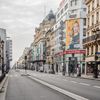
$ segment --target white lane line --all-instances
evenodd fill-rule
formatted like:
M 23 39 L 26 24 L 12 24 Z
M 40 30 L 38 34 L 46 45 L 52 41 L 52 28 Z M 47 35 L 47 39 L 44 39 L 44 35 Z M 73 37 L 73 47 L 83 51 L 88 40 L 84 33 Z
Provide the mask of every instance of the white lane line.
M 87 86 L 90 86 L 90 84 L 84 83 L 79 83 L 79 84 Z
M 9 77 L 14 77 L 11 75 L 9 75 Z
M 18 75 L 15 75 L 16 78 Z
M 60 88 L 56 86 L 55 86 L 43 81 L 31 76 L 27 76 L 34 80 L 48 87 L 61 93 L 72 98 L 76 100 L 90 100 L 88 99 L 83 97 L 76 94 L 70 92 L 66 90 Z
M 73 81 L 69 81 L 73 83 L 77 83 L 79 82 Z
M 94 86 L 92 87 L 99 88 L 100 90 L 100 86 Z

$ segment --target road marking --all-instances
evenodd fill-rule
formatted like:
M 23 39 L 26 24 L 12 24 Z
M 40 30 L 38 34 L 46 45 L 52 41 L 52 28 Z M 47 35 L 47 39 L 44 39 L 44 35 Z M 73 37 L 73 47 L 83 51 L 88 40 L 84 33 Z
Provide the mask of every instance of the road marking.
M 87 86 L 90 86 L 90 84 L 84 83 L 79 83 L 79 84 Z
M 56 86 L 55 86 L 43 81 L 31 76 L 27 76 L 30 78 L 48 87 L 61 93 L 72 98 L 76 100 L 90 100 L 88 99 L 83 97 L 70 92 L 66 90 L 60 88 Z
M 69 81 L 73 83 L 77 83 L 79 82 L 73 81 Z
M 100 90 L 100 86 L 94 86 L 92 87 L 99 88 Z
M 15 75 L 16 78 L 18 75 Z
M 9 75 L 9 77 L 14 77 L 11 75 Z

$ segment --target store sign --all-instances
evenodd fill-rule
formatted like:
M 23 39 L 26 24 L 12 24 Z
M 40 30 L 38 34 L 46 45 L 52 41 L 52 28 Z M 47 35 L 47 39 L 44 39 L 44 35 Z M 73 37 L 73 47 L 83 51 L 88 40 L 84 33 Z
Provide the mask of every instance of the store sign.
M 56 55 L 60 55 L 69 54 L 85 54 L 86 52 L 86 50 L 65 50 L 67 51 L 57 53 Z

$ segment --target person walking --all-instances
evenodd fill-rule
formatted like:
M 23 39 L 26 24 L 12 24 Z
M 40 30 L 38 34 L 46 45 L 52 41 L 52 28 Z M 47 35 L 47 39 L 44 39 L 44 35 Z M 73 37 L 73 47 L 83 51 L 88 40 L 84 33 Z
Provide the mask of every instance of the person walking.
M 58 64 L 56 62 L 56 71 L 58 75 Z

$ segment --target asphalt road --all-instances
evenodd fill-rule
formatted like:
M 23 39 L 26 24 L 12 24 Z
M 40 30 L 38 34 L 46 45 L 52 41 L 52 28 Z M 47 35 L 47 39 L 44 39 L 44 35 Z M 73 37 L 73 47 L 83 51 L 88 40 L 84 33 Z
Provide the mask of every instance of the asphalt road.
M 35 81 L 30 79 L 26 76 L 23 76 L 19 73 L 14 71 L 10 71 L 12 72 L 10 73 L 8 83 L 6 95 L 6 100 L 73 100 L 73 99 L 58 92 L 43 85 L 38 83 Z
M 75 78 L 67 77 L 63 77 L 60 75 L 55 75 L 49 74 L 39 73 L 31 71 L 28 71 L 28 74 L 32 75 L 32 76 L 42 80 L 48 83 L 56 86 L 66 90 L 70 92 L 86 98 L 90 100 L 100 100 L 100 81 L 91 80 L 83 79 Z

